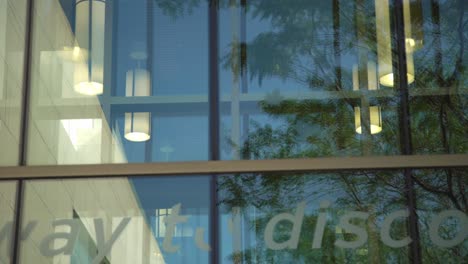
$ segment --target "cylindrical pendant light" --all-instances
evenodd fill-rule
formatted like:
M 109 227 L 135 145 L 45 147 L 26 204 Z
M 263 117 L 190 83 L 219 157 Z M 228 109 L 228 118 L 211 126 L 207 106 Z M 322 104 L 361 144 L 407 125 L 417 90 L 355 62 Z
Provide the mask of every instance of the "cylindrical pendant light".
M 370 122 L 370 130 L 371 134 L 376 134 L 382 131 L 382 122 L 381 111 L 381 107 L 377 106 L 369 106 Z M 360 107 L 354 107 L 355 121 L 355 125 L 356 131 L 358 134 L 362 134 L 361 114 Z
M 408 52 L 413 52 L 423 47 L 423 36 L 424 38 L 423 29 L 423 22 L 422 5 L 421 0 L 403 0 L 404 24 L 405 34 L 406 48 Z
M 125 96 L 129 97 L 140 96 L 149 96 L 151 93 L 150 88 L 151 90 L 151 84 L 149 72 L 145 69 L 141 69 L 137 68 L 132 70 L 127 71 L 126 76 L 126 91 Z
M 75 84 L 74 88 L 76 92 L 86 95 L 98 95 L 103 93 L 104 57 L 105 16 L 106 0 L 76 0 L 76 6 L 75 33 L 78 46 L 74 47 L 73 52 L 77 53 L 84 49 L 86 56 L 86 60 L 82 63 L 76 65 L 75 72 Z
M 151 136 L 151 113 L 147 112 L 131 112 L 129 113 L 125 113 L 125 134 L 124 136 L 127 140 L 135 142 L 141 142 L 149 140 Z M 151 81 L 149 72 L 145 69 L 136 68 L 127 72 L 126 77 L 126 96 L 130 97 L 139 96 L 150 96 L 151 92 Z
M 151 114 L 148 112 L 133 112 L 129 113 L 125 113 L 125 134 L 124 136 L 127 140 L 135 142 L 141 142 L 146 141 L 150 139 L 151 129 Z
M 375 0 L 376 20 L 377 49 L 378 57 L 378 75 L 380 84 L 389 87 L 394 87 L 394 77 L 392 61 L 391 34 L 390 19 L 389 4 L 389 0 Z M 413 83 L 415 78 L 414 73 L 414 66 L 412 50 L 406 49 L 407 67 L 407 77 L 408 83 Z M 405 30 L 405 38 L 410 38 L 411 34 L 410 30 Z
M 381 106 L 369 106 L 370 132 L 372 134 L 376 134 L 382 131 L 382 127 Z M 368 90 L 379 90 L 379 85 L 377 81 L 377 74 L 375 62 L 370 61 L 367 63 L 368 81 Z M 355 129 L 358 134 L 362 134 L 361 109 L 359 106 L 354 107 L 355 123 Z M 358 66 L 354 64 L 352 73 L 353 79 L 353 90 L 358 92 L 359 88 L 359 73 Z

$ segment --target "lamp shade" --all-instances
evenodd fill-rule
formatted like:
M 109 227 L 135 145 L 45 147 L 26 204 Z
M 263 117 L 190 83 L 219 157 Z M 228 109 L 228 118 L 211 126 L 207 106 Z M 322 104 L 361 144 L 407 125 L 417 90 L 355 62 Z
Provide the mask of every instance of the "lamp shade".
M 405 35 L 406 47 L 406 51 L 413 52 L 423 47 L 423 36 L 424 38 L 423 29 L 423 22 L 422 5 L 421 0 L 403 0 L 404 23 Z
M 377 106 L 369 106 L 369 118 L 370 134 L 376 134 L 382 131 L 381 107 Z M 367 66 L 367 86 L 368 90 L 379 90 L 379 84 L 377 81 L 377 75 L 376 64 L 372 61 L 368 61 Z M 359 106 L 354 107 L 355 123 L 355 129 L 358 134 L 362 134 L 361 109 Z M 354 65 L 352 70 L 353 84 L 353 90 L 357 92 L 360 88 L 359 77 L 359 73 L 358 66 Z
M 127 97 L 136 96 L 149 96 L 151 92 L 151 86 L 150 75 L 148 71 L 144 69 L 135 69 L 129 70 L 126 74 L 126 87 L 125 94 Z
M 378 57 L 378 75 L 380 84 L 389 87 L 393 87 L 395 79 L 393 71 L 392 57 L 391 34 L 389 4 L 389 0 L 375 0 L 376 20 L 377 49 Z M 413 55 L 410 49 L 406 48 L 407 68 L 407 78 L 409 84 L 415 81 L 414 68 Z M 409 27 L 405 20 L 405 36 L 408 43 L 412 40 L 408 40 L 411 36 L 411 30 L 406 30 L 406 27 Z M 407 17 L 409 17 L 409 13 L 408 13 Z
M 149 140 L 151 136 L 151 113 L 147 112 L 131 112 L 129 113 L 125 113 L 125 134 L 124 136 L 127 140 L 135 142 L 141 142 Z M 134 69 L 126 72 L 126 96 L 130 97 L 139 96 L 149 96 L 151 92 L 151 86 L 150 75 L 148 71 L 144 69 Z
M 125 134 L 124 136 L 127 140 L 135 142 L 141 142 L 146 141 L 150 139 L 151 127 L 151 113 L 147 112 L 133 112 L 129 113 L 125 113 Z
M 370 126 L 370 133 L 372 134 L 376 134 L 382 131 L 381 107 L 377 106 L 369 106 Z M 356 131 L 358 134 L 362 134 L 361 110 L 360 107 L 354 107 L 355 121 L 355 125 Z
M 75 70 L 75 83 L 74 88 L 76 92 L 86 95 L 98 95 L 103 93 L 104 57 L 105 15 L 106 4 L 105 0 L 77 0 L 76 5 L 75 36 L 76 34 L 77 46 L 73 50 L 74 54 L 81 51 L 87 56 L 84 61 L 77 63 Z

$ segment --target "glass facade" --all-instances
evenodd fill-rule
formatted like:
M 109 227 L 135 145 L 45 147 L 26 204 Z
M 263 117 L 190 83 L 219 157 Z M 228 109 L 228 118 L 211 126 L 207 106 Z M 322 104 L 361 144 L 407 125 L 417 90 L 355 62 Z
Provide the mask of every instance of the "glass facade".
M 0 263 L 114 263 L 464 263 L 468 257 L 468 149 L 467 16 L 465 0 L 321 0 L 307 1 L 243 0 L 0 0 Z
M 407 222 L 409 217 L 407 196 L 405 192 L 405 176 L 403 171 L 344 171 L 337 173 L 276 173 L 228 175 L 219 178 L 221 211 L 221 228 L 220 234 L 222 238 L 221 263 L 420 263 L 409 255 L 410 238 Z M 421 263 L 435 263 L 434 258 L 449 263 L 462 263 L 467 255 L 467 240 L 468 218 L 461 204 L 465 199 L 467 178 L 465 170 L 423 170 L 413 171 L 418 182 L 418 226 L 420 226 Z M 442 175 L 448 173 L 453 175 L 453 189 L 447 189 L 445 185 L 437 192 L 433 189 Z
M 21 254 L 20 263 L 187 263 L 208 263 L 209 250 L 204 248 L 210 232 L 208 224 L 209 206 L 208 178 L 201 176 L 190 176 L 192 177 L 126 178 L 71 180 L 46 180 L 26 182 L 23 210 L 21 241 L 20 250 Z

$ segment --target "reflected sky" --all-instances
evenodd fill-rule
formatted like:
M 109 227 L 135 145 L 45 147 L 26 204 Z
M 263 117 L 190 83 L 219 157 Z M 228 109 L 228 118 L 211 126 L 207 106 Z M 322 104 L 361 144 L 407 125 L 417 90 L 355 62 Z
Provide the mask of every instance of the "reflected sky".
M 154 162 L 208 160 L 209 129 L 220 129 L 220 147 L 222 160 L 343 156 L 400 155 L 402 121 L 399 88 L 396 82 L 382 82 L 383 75 L 391 78 L 399 69 L 396 55 L 403 50 L 396 47 L 392 5 L 371 1 L 305 1 L 300 2 L 262 1 L 248 1 L 242 6 L 243 1 L 221 1 L 219 12 L 219 57 L 220 122 L 217 128 L 209 126 L 208 79 L 209 38 L 208 1 L 108 0 L 101 11 L 105 21 L 78 16 L 74 0 L 60 0 L 60 8 L 52 3 L 42 6 L 37 15 L 36 31 L 58 24 L 57 30 L 35 35 L 34 43 L 33 100 L 31 119 L 31 152 L 50 153 L 50 157 L 33 154 L 33 164 L 76 163 Z M 463 14 L 452 8 L 459 3 L 455 0 L 433 3 L 404 0 L 405 7 L 417 12 L 405 12 L 404 27 L 420 35 L 408 36 L 419 45 L 406 48 L 408 74 L 416 78 L 409 83 L 411 130 L 415 153 L 465 153 L 467 148 L 464 131 L 466 120 L 464 112 L 466 86 L 462 78 L 464 61 L 458 58 L 466 43 L 455 41 L 450 46 L 447 41 L 457 36 L 455 32 L 444 30 L 456 26 L 464 19 Z M 99 84 L 95 75 L 103 80 L 103 93 L 96 96 L 79 95 L 76 91 L 75 79 L 85 77 L 91 86 Z M 92 119 L 99 124 L 79 133 L 55 125 L 61 121 L 82 123 Z M 82 39 L 87 27 L 79 29 L 81 19 L 89 23 L 89 28 L 104 29 L 88 38 Z M 96 54 L 89 46 L 100 47 L 97 42 L 102 39 L 104 54 Z M 83 152 L 76 146 L 76 142 L 84 142 Z M 61 9 L 63 13 L 52 17 L 52 11 Z M 83 135 L 80 141 L 73 136 L 78 134 Z M 77 63 L 74 57 L 85 57 Z M 376 18 L 376 13 L 389 15 Z M 97 63 L 104 57 L 103 66 Z M 95 25 L 98 20 L 106 25 Z M 263 152 L 269 155 L 256 155 Z

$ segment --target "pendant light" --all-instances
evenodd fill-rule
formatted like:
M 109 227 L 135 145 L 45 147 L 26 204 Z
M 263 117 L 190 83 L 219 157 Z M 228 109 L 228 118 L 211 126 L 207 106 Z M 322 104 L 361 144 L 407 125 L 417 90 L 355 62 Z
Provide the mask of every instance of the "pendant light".
M 423 22 L 422 5 L 421 0 L 403 0 L 404 23 L 405 35 L 406 48 L 408 52 L 413 52 L 423 47 L 423 36 L 424 38 L 423 29 Z
M 382 132 L 382 127 L 381 106 L 369 106 L 369 114 L 370 134 L 376 134 Z M 369 61 L 367 65 L 368 77 L 368 90 L 378 90 L 379 86 L 377 81 L 377 77 L 376 66 L 374 62 Z M 354 107 L 355 123 L 355 129 L 358 134 L 362 134 L 361 109 L 359 106 Z M 353 80 L 353 91 L 359 91 L 359 73 L 357 65 L 354 65 L 352 74 Z
M 394 87 L 394 78 L 392 59 L 391 34 L 389 4 L 389 0 L 375 0 L 376 22 L 377 47 L 378 59 L 378 75 L 380 84 L 389 87 Z M 409 84 L 415 81 L 413 56 L 412 51 L 414 49 L 406 48 L 407 78 Z M 410 29 L 411 27 L 409 10 L 405 14 L 405 38 L 408 43 L 416 40 L 411 40 L 412 33 Z M 406 5 L 409 9 L 409 4 Z M 407 2 L 410 0 L 403 0 Z
M 142 142 L 150 140 L 150 136 L 151 126 L 150 128 L 151 120 L 151 114 L 148 112 L 131 112 L 129 113 L 125 113 L 125 138 L 130 141 L 135 142 Z
M 86 54 L 84 62 L 77 64 L 75 70 L 75 83 L 74 88 L 76 92 L 85 95 L 98 95 L 103 93 L 104 57 L 105 16 L 106 0 L 77 0 L 76 5 L 75 33 L 77 42 L 77 46 L 73 47 L 73 56 L 79 57 L 79 53 Z
M 130 70 L 126 73 L 126 91 L 125 95 L 128 97 L 143 96 L 150 96 L 151 92 L 151 81 L 149 72 L 145 69 L 140 69 L 140 60 L 145 60 L 147 56 L 140 52 L 131 53 L 131 57 L 137 61 L 137 68 Z M 127 140 L 135 142 L 143 142 L 149 140 L 151 136 L 151 112 L 127 112 L 125 115 L 125 134 L 124 136 Z

